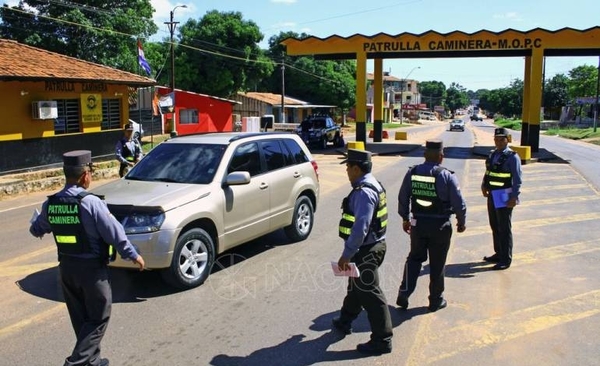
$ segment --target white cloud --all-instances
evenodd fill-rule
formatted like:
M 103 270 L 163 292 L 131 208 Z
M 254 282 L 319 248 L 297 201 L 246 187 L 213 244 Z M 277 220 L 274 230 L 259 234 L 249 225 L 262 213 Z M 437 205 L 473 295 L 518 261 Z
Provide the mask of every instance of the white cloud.
M 494 13 L 493 18 L 511 21 L 522 21 L 524 20 L 522 16 L 516 12 L 505 12 L 507 13 L 499 14 L 495 14 Z
M 284 4 L 288 5 L 293 4 L 297 2 L 297 0 L 271 0 L 272 3 L 277 3 Z

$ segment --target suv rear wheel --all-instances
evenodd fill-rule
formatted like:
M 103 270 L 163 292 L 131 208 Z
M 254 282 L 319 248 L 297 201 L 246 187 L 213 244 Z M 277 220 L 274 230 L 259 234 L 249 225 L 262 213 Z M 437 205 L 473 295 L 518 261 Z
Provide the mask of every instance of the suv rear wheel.
M 305 196 L 300 196 L 296 201 L 291 225 L 284 228 L 286 236 L 293 242 L 302 241 L 308 237 L 312 229 L 314 221 L 314 213 L 313 206 L 309 198 Z
M 174 251 L 171 266 L 163 271 L 162 274 L 166 282 L 178 288 L 186 289 L 195 287 L 201 285 L 206 279 L 210 273 L 214 261 L 215 255 L 214 243 L 210 235 L 204 230 L 200 228 L 194 228 L 187 231 L 178 238 Z

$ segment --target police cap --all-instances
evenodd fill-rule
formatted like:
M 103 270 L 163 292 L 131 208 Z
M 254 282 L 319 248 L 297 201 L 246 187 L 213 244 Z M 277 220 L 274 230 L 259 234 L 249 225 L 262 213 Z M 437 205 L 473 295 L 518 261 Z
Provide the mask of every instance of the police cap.
M 371 157 L 372 153 L 369 151 L 360 150 L 354 149 L 348 149 L 346 156 L 346 158 L 339 163 L 342 164 L 349 162 L 355 162 L 359 163 L 366 162 L 371 162 Z
M 508 137 L 508 131 L 504 128 L 496 128 L 494 132 L 494 137 Z
M 65 167 L 72 167 L 91 166 L 92 162 L 91 155 L 91 151 L 87 150 L 76 150 L 74 151 L 70 151 L 63 154 L 63 162 Z
M 428 150 L 433 150 L 442 151 L 443 149 L 443 141 L 441 140 L 429 140 L 425 142 L 427 143 L 426 144 L 425 148 Z

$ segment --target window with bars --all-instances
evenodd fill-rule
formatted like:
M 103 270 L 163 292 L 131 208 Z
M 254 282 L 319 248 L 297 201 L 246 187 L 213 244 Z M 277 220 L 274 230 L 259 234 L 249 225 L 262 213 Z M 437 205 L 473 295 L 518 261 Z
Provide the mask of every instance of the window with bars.
M 57 104 L 58 116 L 55 120 L 55 125 L 54 129 L 55 135 L 81 132 L 80 121 L 80 110 L 79 99 L 66 99 L 62 100 L 56 100 Z
M 121 103 L 120 99 L 102 99 L 102 117 L 101 130 L 120 129 L 121 127 Z
M 194 109 L 184 109 L 180 110 L 180 124 L 198 124 L 199 122 L 198 114 L 198 110 Z

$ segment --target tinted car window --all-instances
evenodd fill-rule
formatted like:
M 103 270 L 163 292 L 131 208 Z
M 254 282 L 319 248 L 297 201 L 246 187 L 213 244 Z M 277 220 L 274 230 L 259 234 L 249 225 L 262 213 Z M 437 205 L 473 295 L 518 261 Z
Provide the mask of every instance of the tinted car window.
M 267 171 L 272 171 L 283 167 L 286 165 L 286 161 L 285 155 L 280 144 L 279 140 L 270 140 L 261 142 L 261 147 L 267 166 Z
M 290 161 L 292 161 L 298 164 L 310 161 L 309 160 L 305 153 L 295 140 L 289 139 L 282 139 L 283 143 L 291 157 Z
M 228 172 L 239 171 L 248 171 L 252 177 L 253 176 L 262 173 L 262 167 L 260 159 L 260 155 L 257 143 L 249 143 L 237 147 L 228 169 Z
M 216 170 L 226 148 L 226 145 L 204 144 L 160 144 L 150 151 L 147 156 L 134 166 L 124 179 L 148 181 L 158 181 L 182 183 L 203 184 L 208 184 L 213 180 Z

